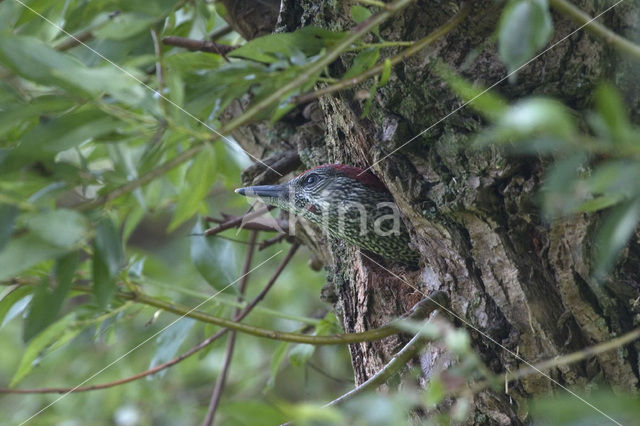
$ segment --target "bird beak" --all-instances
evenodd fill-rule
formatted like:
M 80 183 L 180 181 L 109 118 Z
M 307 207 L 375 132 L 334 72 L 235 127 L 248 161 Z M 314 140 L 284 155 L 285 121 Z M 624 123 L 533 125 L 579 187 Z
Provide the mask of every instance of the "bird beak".
M 281 198 L 279 197 L 287 192 L 287 185 L 263 185 L 261 186 L 254 186 L 236 189 L 235 192 L 241 195 L 249 197 Z

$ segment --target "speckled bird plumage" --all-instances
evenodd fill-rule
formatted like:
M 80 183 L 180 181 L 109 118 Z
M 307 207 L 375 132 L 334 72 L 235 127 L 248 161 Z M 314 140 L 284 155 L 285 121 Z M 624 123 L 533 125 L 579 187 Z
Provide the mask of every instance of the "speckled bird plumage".
M 300 216 L 324 228 L 332 235 L 384 257 L 400 261 L 413 263 L 417 262 L 417 255 L 409 246 L 410 238 L 405 226 L 397 214 L 397 207 L 387 189 L 372 172 L 355 167 L 338 164 L 331 164 L 310 169 L 288 182 L 281 185 L 259 186 L 244 188 L 235 191 L 243 195 L 260 197 L 265 203 L 276 206 Z M 386 235 L 394 229 L 388 219 L 395 211 L 396 229 L 391 235 Z M 375 233 L 376 220 L 378 228 L 383 232 Z

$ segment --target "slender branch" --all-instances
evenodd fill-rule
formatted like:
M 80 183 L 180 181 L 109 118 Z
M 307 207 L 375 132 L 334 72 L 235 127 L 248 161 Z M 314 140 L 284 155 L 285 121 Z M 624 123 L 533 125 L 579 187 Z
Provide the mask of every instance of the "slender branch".
M 445 35 L 458 26 L 468 15 L 471 8 L 470 2 L 466 2 L 462 7 L 459 12 L 443 25 L 432 32 L 422 39 L 414 43 L 410 47 L 399 54 L 388 59 L 392 67 L 410 57 Z M 292 102 L 299 104 L 306 103 L 323 95 L 342 90 L 360 83 L 372 77 L 382 73 L 385 67 L 385 63 L 381 63 L 355 77 L 341 80 L 334 84 L 308 93 L 293 97 Z
M 180 304 L 163 301 L 141 293 L 120 292 L 115 295 L 120 299 L 128 300 L 165 310 L 175 314 L 192 318 L 202 322 L 209 323 L 258 337 L 282 341 L 320 345 L 348 344 L 379 340 L 399 332 L 395 320 L 385 326 L 361 332 L 321 336 L 312 336 L 305 334 L 270 330 L 236 322 L 197 311 L 192 310 L 188 307 Z M 425 318 L 429 313 L 439 307 L 433 300 L 441 304 L 446 304 L 447 295 L 441 292 L 437 292 L 429 298 L 418 303 L 408 316 L 415 319 Z
M 227 328 L 222 328 L 213 335 L 190 349 L 181 355 L 167 362 L 150 369 L 126 378 L 101 384 L 83 387 L 63 388 L 18 389 L 14 389 L 0 388 L 0 394 L 6 393 L 21 394 L 52 393 L 56 393 L 63 394 L 71 392 L 82 392 L 105 389 L 128 383 L 156 373 L 172 366 L 182 361 L 208 346 L 230 330 Z M 234 317 L 234 321 L 241 321 L 251 312 L 274 284 L 281 273 L 285 268 L 297 250 L 298 245 L 294 244 L 262 291 L 248 304 L 242 310 L 240 314 Z
M 155 72 L 157 81 L 158 91 L 159 93 L 164 94 L 165 92 L 165 80 L 163 66 L 163 55 L 162 48 L 160 45 L 158 35 L 156 28 L 152 27 L 150 31 L 153 43 L 155 56 L 156 56 Z M 166 121 L 168 114 L 168 106 L 165 98 L 161 96 L 159 100 L 163 112 L 163 116 Z
M 259 247 L 258 250 L 261 251 L 272 245 L 276 244 L 284 240 L 287 236 L 287 234 L 282 233 L 274 237 L 264 240 L 263 241 L 259 243 Z
M 65 51 L 77 46 L 81 45 L 94 38 L 93 32 L 106 24 L 111 20 L 120 15 L 121 12 L 116 10 L 108 15 L 107 20 L 90 29 L 81 32 L 75 35 L 69 37 L 57 44 L 54 48 L 59 51 Z
M 94 33 L 90 30 L 86 30 L 64 40 L 54 47 L 55 49 L 62 52 L 70 49 L 88 41 L 94 38 Z
M 223 231 L 240 225 L 244 222 L 250 221 L 250 220 L 263 215 L 274 208 L 276 208 L 272 206 L 268 206 L 247 214 L 230 219 L 214 228 L 208 229 L 204 232 L 204 236 L 212 236 L 217 234 Z
M 236 128 L 250 121 L 273 104 L 281 101 L 283 97 L 289 94 L 296 89 L 306 83 L 336 59 L 354 43 L 374 28 L 382 23 L 407 6 L 412 0 L 398 0 L 394 2 L 385 5 L 385 9 L 362 22 L 346 37 L 332 49 L 295 78 L 275 91 L 264 99 L 251 107 L 240 116 L 228 122 L 226 127 Z
M 289 251 L 281 263 L 276 270 L 272 278 L 258 295 L 256 295 L 252 301 L 247 305 L 239 316 L 240 318 L 244 318 L 265 296 L 266 294 L 271 288 L 274 285 L 277 278 L 281 273 L 294 255 L 299 247 L 299 243 L 293 243 Z
M 227 25 L 226 25 L 216 30 L 216 31 L 210 34 L 209 38 L 213 41 L 215 41 L 220 38 L 232 32 L 233 32 L 233 28 Z
M 549 0 L 550 5 L 559 12 L 572 20 L 580 26 L 585 25 L 585 30 L 598 37 L 602 38 L 605 42 L 613 47 L 640 60 L 640 46 L 617 34 L 605 26 L 597 22 L 589 15 L 571 3 L 565 0 Z
M 236 49 L 239 46 L 231 46 L 217 43 L 213 41 L 191 39 L 182 37 L 170 36 L 162 39 L 162 44 L 186 48 L 191 51 L 200 51 L 217 54 L 223 56 Z
M 636 340 L 640 339 L 640 327 L 621 336 L 599 344 L 589 347 L 583 349 L 567 355 L 561 356 L 536 364 L 534 368 L 526 366 L 511 373 L 506 373 L 506 380 L 509 381 L 517 380 L 533 374 L 539 373 L 539 371 L 546 370 L 564 365 L 571 364 L 599 354 L 613 350 L 625 345 Z
M 368 390 L 374 389 L 383 384 L 400 370 L 419 352 L 426 342 L 424 337 L 418 333 L 399 351 L 395 354 L 389 362 L 371 377 L 359 386 L 326 404 L 325 407 L 333 406 L 346 401 Z
M 475 394 L 484 389 L 495 385 L 498 386 L 536 374 L 542 371 L 578 362 L 597 355 L 619 348 L 636 340 L 640 339 L 640 327 L 621 336 L 596 345 L 585 348 L 567 355 L 561 356 L 541 362 L 532 366 L 527 366 L 519 369 L 513 372 L 507 372 L 493 380 L 484 381 L 471 386 L 470 392 Z M 451 392 L 452 396 L 459 392 L 459 389 Z M 469 391 L 467 388 L 464 392 Z
M 212 425 L 214 420 L 222 393 L 225 386 L 229 368 L 232 360 L 235 346 L 236 332 L 232 331 L 228 336 L 223 365 L 215 384 L 210 401 L 209 407 L 205 418 L 203 422 L 203 426 L 208 426 Z M 246 290 L 247 285 L 252 262 L 255 251 L 255 246 L 257 239 L 258 231 L 252 231 L 249 240 L 251 245 L 245 257 L 245 261 L 242 270 L 243 277 L 238 286 L 239 293 L 238 298 L 240 303 Z M 239 308 L 234 309 L 234 317 L 238 317 L 241 312 Z

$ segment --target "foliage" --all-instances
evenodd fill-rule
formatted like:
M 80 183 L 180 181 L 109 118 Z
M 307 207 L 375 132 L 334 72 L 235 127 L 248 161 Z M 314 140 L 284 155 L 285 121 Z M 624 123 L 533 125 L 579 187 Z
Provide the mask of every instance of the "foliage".
M 178 317 L 121 299 L 121 292 L 140 291 L 190 306 L 214 315 L 228 316 L 235 305 L 234 286 L 212 299 L 212 287 L 220 291 L 240 275 L 237 261 L 247 246 L 226 239 L 246 240 L 247 231 L 229 231 L 219 238 L 203 238 L 201 222 L 193 220 L 200 214 L 239 213 L 244 209 L 243 201 L 230 195 L 249 159 L 226 141 L 211 142 L 210 128 L 220 128 L 219 114 L 229 102 L 251 91 L 258 99 L 291 78 L 344 34 L 309 27 L 300 33 L 261 38 L 233 52 L 234 60 L 228 64 L 218 56 L 162 46 L 163 56 L 158 58 L 150 31 L 157 31 L 158 39 L 170 35 L 201 37 L 224 24 L 210 6 L 169 0 L 154 0 L 142 6 L 123 1 L 101 2 L 29 2 L 29 6 L 55 24 L 65 23 L 62 30 L 14 1 L 0 2 L 0 279 L 0 343 L 5 350 L 0 350 L 0 387 L 76 386 L 98 372 L 92 383 L 122 378 L 166 362 L 216 330 L 211 326 Z M 218 370 L 223 348 L 217 343 L 193 357 L 148 379 L 93 393 L 68 395 L 38 416 L 40 422 L 54 422 L 58 419 L 123 423 L 127 415 L 149 423 L 159 414 L 152 407 L 164 407 L 164 421 L 189 424 L 200 420 Z M 307 269 L 303 253 L 293 261 L 263 305 L 248 321 L 276 329 L 296 329 L 321 323 L 307 315 L 322 306 L 317 297 L 322 276 Z M 223 416 L 236 421 L 262 415 L 266 424 L 284 420 L 282 412 L 262 399 L 261 392 L 267 387 L 268 366 L 277 343 L 240 339 L 228 386 L 243 395 L 224 402 Z M 349 376 L 348 361 L 342 348 L 324 348 L 311 352 L 287 347 L 279 361 L 279 375 L 287 376 L 269 388 L 271 397 L 294 401 L 302 395 L 288 395 L 288 382 L 302 383 L 306 374 L 315 393 L 335 392 L 336 383 L 308 370 L 307 361 L 338 376 Z M 0 399 L 0 422 L 22 422 L 52 399 L 43 395 L 12 395 Z M 108 202 L 101 197 L 154 171 L 165 162 L 196 145 L 203 145 L 194 157 L 157 175 L 152 181 Z M 274 271 L 278 261 L 268 261 L 250 285 L 250 298 Z M 75 34 L 92 31 L 87 45 L 60 49 Z M 255 265 L 283 249 L 276 245 L 257 254 Z M 153 74 L 158 59 L 166 79 Z M 253 399 L 253 411 L 247 409 L 246 399 Z M 300 90 L 312 88 L 313 80 Z
M 248 231 L 228 231 L 215 238 L 204 238 L 201 215 L 246 211 L 246 206 L 231 193 L 249 160 L 231 140 L 213 134 L 222 127 L 221 113 L 232 101 L 250 98 L 254 106 L 307 72 L 308 79 L 259 111 L 256 119 L 278 121 L 295 107 L 294 96 L 312 90 L 317 82 L 345 82 L 383 63 L 382 73 L 366 85 L 363 117 L 369 113 L 376 91 L 388 82 L 393 72 L 378 25 L 373 26 L 370 36 L 381 43 L 354 43 L 343 58 L 348 67 L 340 77 L 313 67 L 351 33 L 308 26 L 290 34 L 272 34 L 246 42 L 233 33 L 223 41 L 240 45 L 226 57 L 161 45 L 158 40 L 170 35 L 202 40 L 224 24 L 210 3 L 173 0 L 123 1 L 42 0 L 25 3 L 0 0 L 0 283 L 0 387 L 84 386 L 128 377 L 168 361 L 218 330 L 213 326 L 137 303 L 136 293 L 196 308 L 205 313 L 227 318 L 242 304 L 234 285 L 241 273 L 239 261 L 247 251 Z M 494 93 L 485 93 L 444 69 L 440 74 L 492 124 L 477 135 L 477 145 L 497 144 L 519 152 L 553 156 L 540 202 L 549 218 L 605 210 L 596 243 L 596 277 L 604 277 L 640 220 L 638 129 L 629 121 L 617 90 L 604 84 L 594 96 L 594 110 L 585 115 L 590 129 L 585 132 L 573 113 L 556 100 L 540 97 L 510 103 Z M 442 376 L 433 377 L 424 392 L 411 388 L 388 397 L 367 393 L 338 408 L 325 408 L 320 403 L 351 388 L 349 358 L 345 347 L 323 347 L 239 337 L 220 412 L 227 424 L 277 424 L 291 419 L 300 424 L 393 424 L 405 421 L 408 410 L 418 408 L 440 420 L 463 421 L 469 414 L 470 399 L 461 397 L 441 419 L 433 411 L 451 391 L 447 379 L 489 378 L 470 346 L 467 332 L 456 330 L 446 335 L 432 334 L 461 361 Z M 224 348 L 218 342 L 157 375 L 100 391 L 57 396 L 10 395 L 0 398 L 0 422 L 20 423 L 36 414 L 40 423 L 68 422 L 193 424 L 203 418 L 214 381 L 221 373 Z M 317 336 L 339 333 L 337 320 L 317 298 L 324 277 L 308 269 L 303 252 L 290 263 L 267 298 L 247 320 L 250 324 L 274 330 L 289 329 Z M 554 30 L 545 0 L 512 0 L 505 7 L 497 30 L 500 55 L 510 72 L 517 70 L 545 46 Z M 269 259 L 284 249 L 273 245 L 255 255 L 254 265 L 266 262 L 251 279 L 245 302 L 255 295 L 277 268 Z M 352 5 L 351 20 L 361 24 L 376 16 L 376 8 Z M 70 34 L 89 34 L 84 47 Z M 411 371 L 392 372 L 392 380 Z

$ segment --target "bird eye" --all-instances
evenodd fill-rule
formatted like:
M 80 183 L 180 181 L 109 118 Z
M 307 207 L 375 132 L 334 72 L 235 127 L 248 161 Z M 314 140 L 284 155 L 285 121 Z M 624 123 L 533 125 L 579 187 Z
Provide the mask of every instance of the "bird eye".
M 311 185 L 315 184 L 318 180 L 318 176 L 315 174 L 311 174 L 305 178 L 305 185 Z

